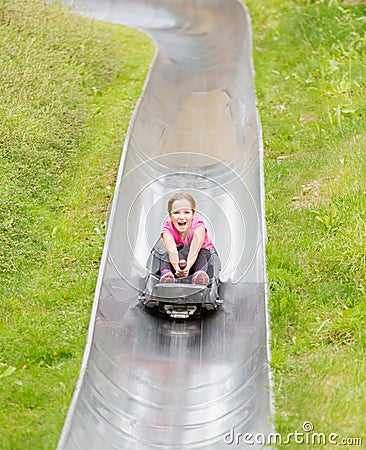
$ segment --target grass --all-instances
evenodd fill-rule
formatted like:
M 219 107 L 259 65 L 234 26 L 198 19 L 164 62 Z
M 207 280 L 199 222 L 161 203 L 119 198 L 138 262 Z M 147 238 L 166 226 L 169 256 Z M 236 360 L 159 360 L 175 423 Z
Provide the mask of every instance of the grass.
M 55 449 L 78 373 L 84 346 L 110 202 L 125 133 L 154 51 L 148 38 L 134 31 L 72 16 L 58 5 L 46 5 L 41 0 L 3 0 L 0 7 L 0 43 L 3 53 L 0 68 L 0 196 L 0 279 L 0 352 L 1 446 L 4 450 Z M 269 240 L 267 247 L 272 329 L 273 370 L 275 379 L 276 427 L 283 435 L 301 430 L 303 422 L 311 420 L 317 433 L 337 433 L 340 438 L 360 437 L 366 442 L 365 292 L 366 238 L 365 172 L 366 120 L 365 52 L 366 6 L 364 1 L 316 0 L 248 0 L 253 22 L 257 96 L 264 132 L 267 221 Z M 330 444 L 310 447 L 304 444 L 301 448 L 332 448 Z M 341 448 L 361 448 L 351 444 Z
M 112 195 L 125 133 L 154 51 L 151 43 L 142 33 L 78 18 L 56 4 L 48 5 L 38 0 L 4 0 L 0 7 L 0 44 L 4 54 L 0 66 L 0 89 L 2 101 L 0 105 L 0 196 L 0 235 L 1 243 L 0 266 L 0 400 L 3 407 L 0 412 L 1 448 L 5 450 L 55 448 L 77 378 L 84 346 L 104 238 L 110 200 Z
M 365 365 L 366 337 L 366 181 L 366 90 L 365 55 L 366 2 L 316 1 L 274 1 L 249 1 L 254 30 L 254 49 L 257 93 L 264 133 L 267 219 L 269 240 L 267 249 L 272 330 L 273 368 L 275 381 L 276 427 L 284 436 L 297 430 L 301 433 L 304 421 L 312 421 L 315 433 L 336 433 L 342 438 L 361 437 L 365 445 L 366 376 Z M 333 448 L 329 443 L 318 447 L 301 445 L 301 448 Z M 360 448 L 350 444 L 341 448 Z

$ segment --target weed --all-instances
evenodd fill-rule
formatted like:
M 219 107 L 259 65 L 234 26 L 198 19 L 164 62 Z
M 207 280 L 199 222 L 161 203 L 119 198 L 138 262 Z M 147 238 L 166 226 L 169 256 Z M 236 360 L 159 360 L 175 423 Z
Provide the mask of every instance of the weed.
M 331 205 L 322 211 L 314 211 L 315 215 L 315 219 L 323 225 L 327 235 L 334 235 L 342 224 L 342 214 L 339 208 L 335 205 Z

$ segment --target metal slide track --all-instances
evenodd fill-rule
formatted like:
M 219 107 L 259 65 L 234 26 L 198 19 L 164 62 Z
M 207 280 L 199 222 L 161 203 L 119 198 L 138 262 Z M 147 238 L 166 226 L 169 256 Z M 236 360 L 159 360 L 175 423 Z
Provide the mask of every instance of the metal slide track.
M 99 275 L 86 348 L 79 379 L 57 449 L 101 450 L 196 449 L 214 450 L 231 448 L 262 448 L 255 436 L 271 433 L 271 405 L 269 361 L 269 344 L 265 260 L 265 231 L 261 128 L 255 104 L 250 19 L 246 7 L 238 0 L 75 0 L 76 10 L 101 20 L 132 26 L 143 30 L 153 37 L 158 47 L 144 90 L 131 122 L 124 148 Z M 195 195 L 199 214 L 205 221 L 222 261 L 220 296 L 225 301 L 218 312 L 201 320 L 174 322 L 150 315 L 139 302 L 138 297 L 144 286 L 146 260 L 167 216 L 166 205 L 168 198 L 181 189 Z M 244 446 L 240 433 L 253 435 L 253 445 Z

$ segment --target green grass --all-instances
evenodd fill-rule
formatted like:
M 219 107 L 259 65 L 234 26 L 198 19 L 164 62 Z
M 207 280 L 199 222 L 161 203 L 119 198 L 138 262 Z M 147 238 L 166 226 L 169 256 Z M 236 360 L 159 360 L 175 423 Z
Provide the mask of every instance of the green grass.
M 360 437 L 366 446 L 366 358 L 366 151 L 366 78 L 365 65 L 366 43 L 366 2 L 316 1 L 255 1 L 247 2 L 252 13 L 257 95 L 264 133 L 267 221 L 269 240 L 267 249 L 272 331 L 273 366 L 277 415 L 275 421 L 278 430 L 285 436 L 289 433 L 302 430 L 302 423 L 311 420 L 315 432 L 336 433 L 342 438 Z M 301 448 L 333 448 L 329 445 L 317 447 L 301 445 Z M 358 448 L 351 445 L 341 448 Z
M 111 197 L 113 192 L 124 136 L 154 52 L 151 42 L 140 33 L 128 29 L 95 22 L 72 15 L 57 5 L 47 5 L 37 0 L 4 0 L 0 7 L 0 44 L 3 56 L 0 65 L 0 198 L 0 278 L 0 403 L 1 448 L 5 450 L 26 449 L 53 449 L 56 445 L 76 381 L 84 348 Z
M 3 56 L 0 65 L 0 240 L 0 402 L 1 449 L 8 450 L 55 449 L 79 370 L 85 341 L 112 193 L 126 130 L 153 54 L 152 42 L 135 31 L 74 17 L 57 5 L 46 5 L 40 0 L 3 0 L 0 6 L 0 44 Z M 311 421 L 317 433 L 337 433 L 341 438 L 362 437 L 365 446 L 366 374 L 366 297 L 365 293 L 366 259 L 366 163 L 365 2 L 353 0 L 249 0 L 253 23 L 257 97 L 264 131 L 269 280 L 276 409 L 275 426 L 283 435 L 302 430 L 303 421 Z M 303 449 L 333 447 L 300 445 Z M 341 448 L 361 448 L 350 445 Z

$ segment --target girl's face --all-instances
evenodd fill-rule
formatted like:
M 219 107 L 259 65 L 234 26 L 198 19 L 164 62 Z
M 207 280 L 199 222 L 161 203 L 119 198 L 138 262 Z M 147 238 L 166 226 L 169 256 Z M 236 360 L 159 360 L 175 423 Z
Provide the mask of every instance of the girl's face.
M 175 200 L 172 206 L 172 210 L 170 214 L 170 217 L 174 225 L 178 231 L 181 236 L 182 236 L 190 229 L 194 215 L 194 212 L 189 201 L 185 199 L 181 199 L 179 200 Z

